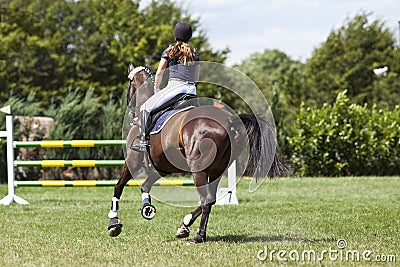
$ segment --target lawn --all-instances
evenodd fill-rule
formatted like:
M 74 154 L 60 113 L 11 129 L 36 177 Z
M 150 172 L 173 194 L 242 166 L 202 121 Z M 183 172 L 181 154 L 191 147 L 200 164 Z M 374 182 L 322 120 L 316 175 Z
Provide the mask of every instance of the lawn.
M 115 238 L 109 237 L 107 231 L 109 209 L 113 190 L 111 187 L 62 188 L 17 188 L 17 195 L 29 201 L 29 205 L 0 206 L 1 215 L 0 224 L 0 266 L 258 266 L 286 264 L 293 265 L 303 264 L 328 265 L 398 265 L 400 260 L 400 177 L 355 177 L 349 178 L 286 178 L 267 181 L 253 194 L 248 193 L 249 181 L 242 179 L 238 185 L 239 205 L 214 206 L 210 217 L 207 243 L 188 246 L 185 240 L 177 240 L 174 236 L 177 228 L 186 214 L 194 208 L 184 208 L 153 201 L 157 209 L 157 215 L 151 222 L 142 218 L 139 211 L 141 198 L 138 188 L 126 188 L 120 204 L 120 216 L 124 224 L 122 234 Z M 7 194 L 7 185 L 0 185 L 0 198 Z M 193 235 L 198 225 L 198 220 L 191 230 Z

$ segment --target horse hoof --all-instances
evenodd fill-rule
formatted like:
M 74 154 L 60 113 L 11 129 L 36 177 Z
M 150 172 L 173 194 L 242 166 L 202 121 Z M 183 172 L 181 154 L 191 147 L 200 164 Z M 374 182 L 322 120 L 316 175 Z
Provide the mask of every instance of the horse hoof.
M 190 240 L 187 242 L 187 245 L 193 245 L 197 244 L 204 243 L 204 241 L 201 241 L 194 239 Z
M 109 231 L 109 235 L 112 237 L 116 237 L 121 233 L 122 229 L 122 227 L 120 226 L 116 226 L 111 228 L 107 231 Z
M 176 237 L 179 238 L 185 238 L 189 237 L 190 231 L 188 227 L 187 227 L 182 223 L 178 229 L 177 234 L 176 232 Z
M 122 230 L 122 226 L 123 226 L 121 222 L 118 218 L 114 218 L 110 220 L 110 225 L 109 223 L 108 230 L 109 234 L 111 237 L 115 237 L 119 235 L 120 234 Z
M 144 205 L 141 210 L 141 214 L 145 219 L 149 220 L 153 219 L 156 213 L 156 209 L 153 205 L 149 204 L 145 205 Z
M 206 237 L 204 236 L 196 235 L 195 238 L 192 239 L 187 242 L 188 245 L 198 244 L 206 242 Z

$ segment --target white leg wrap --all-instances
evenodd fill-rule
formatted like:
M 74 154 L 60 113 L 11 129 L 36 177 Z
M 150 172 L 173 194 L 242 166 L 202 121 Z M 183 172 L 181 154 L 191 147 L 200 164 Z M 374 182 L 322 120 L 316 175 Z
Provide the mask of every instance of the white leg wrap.
M 116 211 L 109 210 L 111 211 L 108 213 L 108 218 L 110 219 L 118 217 L 118 212 Z
M 183 221 L 184 225 L 187 225 L 185 226 L 189 225 L 190 222 L 192 218 L 192 214 L 190 214 L 192 213 L 188 214 L 184 217 Z
M 118 207 L 119 199 L 115 197 L 113 197 L 112 200 L 112 205 L 111 210 L 113 211 L 117 211 L 118 209 Z
M 118 207 L 119 199 L 115 197 L 112 198 L 112 203 L 110 212 L 109 212 L 108 216 L 110 219 L 113 218 L 118 217 Z
M 149 199 L 149 193 L 142 193 L 142 201 L 145 199 Z

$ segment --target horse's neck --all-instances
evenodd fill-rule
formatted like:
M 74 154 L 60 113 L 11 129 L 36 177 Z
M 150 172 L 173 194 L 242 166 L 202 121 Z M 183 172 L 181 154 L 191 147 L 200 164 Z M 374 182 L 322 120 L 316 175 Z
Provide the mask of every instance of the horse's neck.
M 139 88 L 138 92 L 134 95 L 135 97 L 136 111 L 138 111 L 143 104 L 154 94 L 154 90 L 153 86 L 150 82 L 146 81 L 145 81 L 143 85 Z

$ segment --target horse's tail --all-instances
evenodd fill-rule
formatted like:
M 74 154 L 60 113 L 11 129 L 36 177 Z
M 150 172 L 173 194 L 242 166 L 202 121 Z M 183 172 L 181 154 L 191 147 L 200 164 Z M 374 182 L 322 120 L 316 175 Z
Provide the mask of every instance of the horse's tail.
M 245 127 L 248 139 L 249 147 L 249 153 L 247 166 L 244 174 L 250 176 L 257 178 L 263 178 L 268 175 L 269 177 L 284 176 L 290 173 L 290 167 L 283 162 L 279 154 L 279 149 L 274 126 L 262 117 L 252 114 L 240 114 L 239 117 Z

